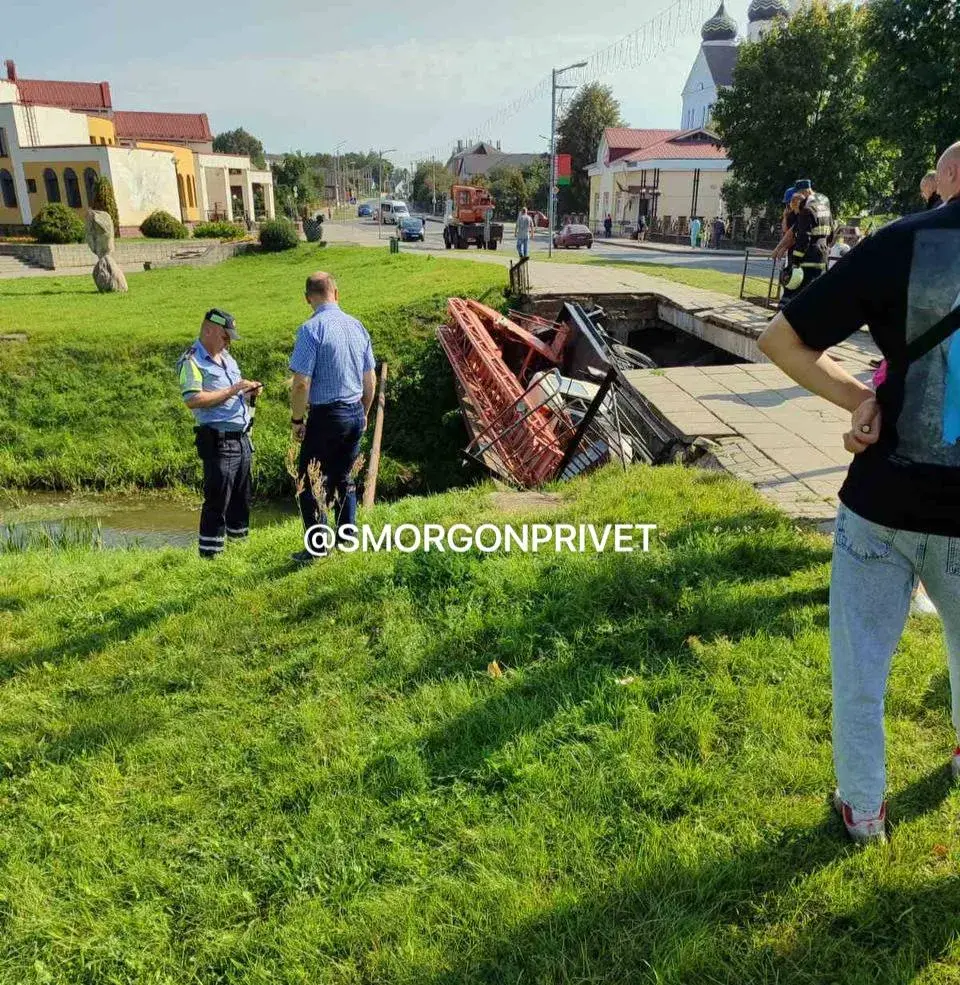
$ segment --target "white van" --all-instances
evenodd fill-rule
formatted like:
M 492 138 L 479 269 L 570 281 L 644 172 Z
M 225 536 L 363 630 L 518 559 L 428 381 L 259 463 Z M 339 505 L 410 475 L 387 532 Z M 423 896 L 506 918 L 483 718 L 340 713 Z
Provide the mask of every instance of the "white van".
M 384 200 L 380 206 L 380 210 L 383 224 L 396 224 L 401 217 L 409 216 L 409 211 L 405 202 L 397 200 Z

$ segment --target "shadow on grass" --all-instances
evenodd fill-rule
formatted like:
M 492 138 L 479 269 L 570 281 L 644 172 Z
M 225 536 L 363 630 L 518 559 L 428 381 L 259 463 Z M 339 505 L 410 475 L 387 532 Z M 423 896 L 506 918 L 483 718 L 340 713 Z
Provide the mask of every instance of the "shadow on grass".
M 890 889 L 881 877 L 851 899 L 844 891 L 813 904 L 799 884 L 816 874 L 818 882 L 850 878 L 843 861 L 858 851 L 845 841 L 837 818 L 827 818 L 816 828 L 792 828 L 753 849 L 724 852 L 724 857 L 697 866 L 668 853 L 658 864 L 625 861 L 612 886 L 595 893 L 586 888 L 575 902 L 555 907 L 532 920 L 500 931 L 489 930 L 487 940 L 458 950 L 446 971 L 422 980 L 432 985 L 531 982 L 570 983 L 731 983 L 822 983 L 908 985 L 928 965 L 947 955 L 951 941 L 960 928 L 960 880 L 953 874 L 905 889 Z
M 478 571 L 491 562 L 431 555 L 407 558 L 398 568 L 424 623 L 441 622 L 415 667 L 398 684 L 407 691 L 486 668 L 494 660 L 506 671 L 523 669 L 523 676 L 508 682 L 426 735 L 421 749 L 429 772 L 438 783 L 478 771 L 488 757 L 520 735 L 541 728 L 563 709 L 590 702 L 624 666 L 648 681 L 672 667 L 700 679 L 705 675 L 694 640 L 728 639 L 733 642 L 760 634 L 791 639 L 800 625 L 827 626 L 827 583 L 805 587 L 777 586 L 777 580 L 823 563 L 830 552 L 793 537 L 778 544 L 747 536 L 729 541 L 715 535 L 724 525 L 710 524 L 686 527 L 670 538 L 671 548 L 657 556 L 605 555 L 594 564 L 566 564 L 549 558 L 539 565 L 536 582 L 503 587 L 504 595 L 483 596 L 493 579 L 488 576 L 481 586 Z M 482 617 L 462 632 L 449 621 L 450 605 Z M 731 532 L 765 517 L 751 512 L 727 522 Z M 384 661 L 385 675 L 392 675 L 388 660 Z M 661 751 L 684 754 L 683 748 Z
M 450 969 L 427 980 L 432 985 L 531 982 L 570 983 L 688 983 L 700 981 L 737 983 L 793 980 L 789 975 L 771 974 L 773 965 L 787 971 L 790 958 L 750 939 L 750 929 L 768 921 L 767 904 L 788 891 L 795 881 L 832 865 L 855 850 L 841 837 L 839 821 L 827 817 L 815 828 L 790 828 L 751 850 L 719 849 L 722 857 L 698 865 L 677 853 L 661 849 L 656 861 L 624 859 L 610 886 L 586 888 L 576 899 L 502 932 L 491 931 L 488 940 L 452 957 Z M 812 976 L 802 981 L 836 981 Z

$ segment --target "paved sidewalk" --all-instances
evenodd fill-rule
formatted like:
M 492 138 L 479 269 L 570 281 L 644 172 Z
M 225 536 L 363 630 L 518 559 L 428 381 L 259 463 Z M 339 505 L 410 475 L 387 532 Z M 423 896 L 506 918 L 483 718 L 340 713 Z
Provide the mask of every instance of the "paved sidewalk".
M 597 245 L 601 244 L 626 248 L 644 250 L 690 256 L 730 256 L 743 257 L 744 249 L 736 249 L 731 247 L 716 249 L 708 247 L 692 247 L 688 244 L 656 242 L 647 240 L 643 242 L 630 239 L 618 238 L 608 238 L 599 236 L 594 239 Z M 767 254 L 758 252 L 754 254 L 761 258 Z
M 769 363 L 631 371 L 626 377 L 684 435 L 708 437 L 714 441 L 716 457 L 726 470 L 751 484 L 793 517 L 832 521 L 839 501 L 837 495 L 852 457 L 843 449 L 842 436 L 850 427 L 850 414 L 796 386 L 780 369 Z M 854 375 L 866 382 L 871 375 L 869 360 L 878 354 L 868 339 L 854 339 L 830 353 Z

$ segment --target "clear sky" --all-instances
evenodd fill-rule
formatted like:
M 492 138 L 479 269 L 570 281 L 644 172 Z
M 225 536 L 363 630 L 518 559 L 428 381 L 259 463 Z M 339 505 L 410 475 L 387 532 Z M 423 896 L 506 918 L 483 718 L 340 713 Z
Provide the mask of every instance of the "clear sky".
M 0 59 L 13 58 L 22 77 L 110 82 L 115 109 L 207 112 L 214 132 L 242 126 L 261 138 L 268 152 L 330 150 L 343 140 L 346 149 L 399 148 L 388 156 L 400 165 L 429 150 L 447 154 L 459 136 L 467 137 L 502 106 L 537 84 L 553 68 L 579 60 L 634 30 L 670 5 L 670 0 L 527 0 L 228 0 L 166 0 L 148 5 L 141 0 L 82 3 L 75 0 L 3 0 L 5 17 Z M 629 125 L 641 127 L 679 127 L 682 88 L 701 41 L 692 33 L 652 63 L 600 79 L 613 87 Z M 549 97 L 545 97 L 486 135 L 511 151 L 545 150 L 549 124 Z M 747 0 L 729 0 L 726 7 L 745 32 Z M 714 0 L 701 0 L 712 14 Z

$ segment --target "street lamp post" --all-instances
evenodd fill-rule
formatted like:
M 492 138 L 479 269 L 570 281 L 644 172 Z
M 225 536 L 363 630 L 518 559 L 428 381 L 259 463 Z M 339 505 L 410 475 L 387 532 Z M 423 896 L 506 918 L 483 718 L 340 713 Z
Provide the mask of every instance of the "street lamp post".
M 378 239 L 382 239 L 383 211 L 382 206 L 383 184 L 383 158 L 385 153 L 395 152 L 395 149 L 380 150 L 378 154 Z
M 570 86 L 558 85 L 558 78 L 564 73 L 573 69 L 586 67 L 587 62 L 579 62 L 560 69 L 553 69 L 552 74 L 551 97 L 550 161 L 549 205 L 548 256 L 552 256 L 552 248 L 555 225 L 556 199 L 556 97 L 558 91 L 577 88 L 577 86 Z
M 342 141 L 335 146 L 335 172 L 334 176 L 335 180 L 335 203 L 338 210 L 340 206 L 340 178 L 339 155 L 340 148 L 346 143 L 346 141 Z

